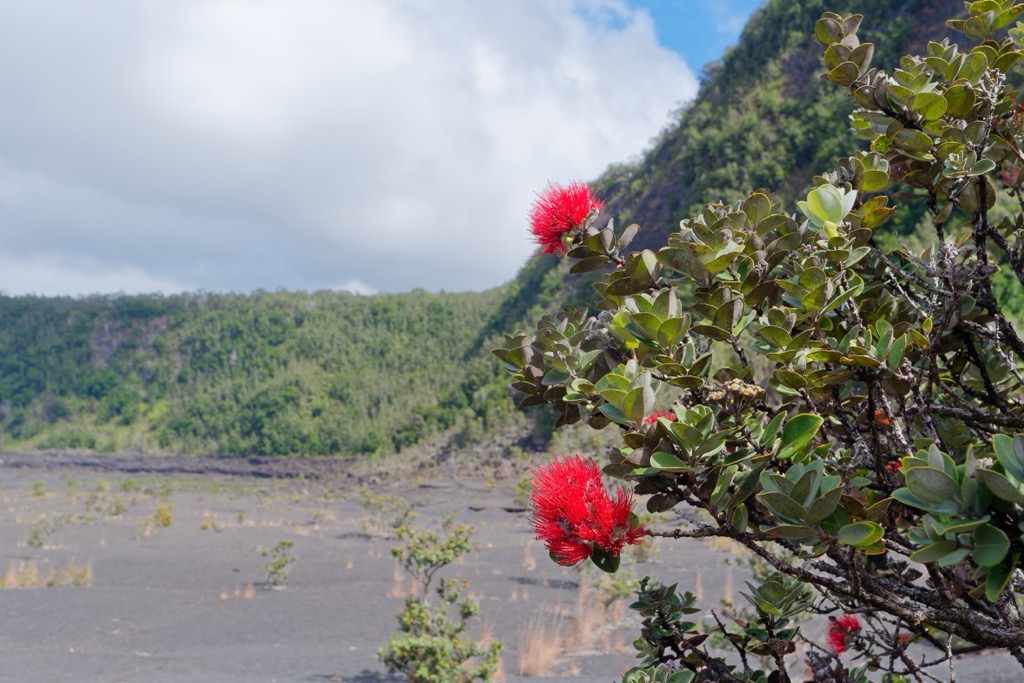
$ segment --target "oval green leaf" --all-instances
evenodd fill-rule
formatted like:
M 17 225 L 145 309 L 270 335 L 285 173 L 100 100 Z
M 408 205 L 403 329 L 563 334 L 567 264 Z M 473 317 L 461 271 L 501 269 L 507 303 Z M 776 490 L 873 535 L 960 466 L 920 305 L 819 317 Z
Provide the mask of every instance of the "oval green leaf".
M 837 541 L 842 544 L 854 547 L 862 547 L 870 545 L 882 538 L 884 531 L 878 523 L 863 521 L 846 525 L 840 529 L 837 535 Z
M 1006 534 L 1000 529 L 989 524 L 986 524 L 978 528 L 974 533 L 975 546 L 971 556 L 978 565 L 984 567 L 994 567 L 1003 561 L 1009 549 L 1009 540 Z
M 782 447 L 778 455 L 779 458 L 790 458 L 810 443 L 817 433 L 824 420 L 820 415 L 803 413 L 795 416 L 786 422 L 783 428 L 782 439 Z

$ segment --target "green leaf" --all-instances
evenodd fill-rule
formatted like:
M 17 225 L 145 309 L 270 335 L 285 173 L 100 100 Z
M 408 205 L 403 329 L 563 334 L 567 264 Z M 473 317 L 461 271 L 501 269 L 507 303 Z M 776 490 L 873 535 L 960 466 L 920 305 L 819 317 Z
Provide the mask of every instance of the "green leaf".
M 622 411 L 610 403 L 602 403 L 599 408 L 600 413 L 613 422 L 627 427 L 631 422 L 622 412 Z M 541 397 L 538 403 L 531 403 L 527 405 L 537 405 L 545 403 Z M 524 405 L 521 401 L 520 406 Z
M 859 186 L 861 192 L 876 192 L 885 188 L 888 184 L 889 180 L 889 176 L 888 172 L 876 169 L 868 169 L 861 175 Z
M 1006 588 L 1010 580 L 1013 575 L 1019 559 L 1019 553 L 1015 553 L 1010 561 L 1009 565 L 1004 564 L 1000 564 L 990 569 L 986 577 L 985 588 L 986 598 L 993 603 L 997 602 L 999 597 Z
M 641 420 L 653 410 L 655 399 L 653 390 L 649 384 L 635 388 L 628 392 L 623 402 L 622 409 L 623 414 L 631 421 L 636 422 Z
M 948 567 L 960 564 L 971 552 L 971 548 L 958 548 L 958 549 L 938 559 L 937 562 L 938 566 L 943 567 Z
M 996 434 L 993 438 L 993 446 L 997 458 L 1009 475 L 1020 482 L 1024 482 L 1024 437 L 1017 435 L 1013 437 L 1003 434 Z
M 575 262 L 571 268 L 569 273 L 583 273 L 593 271 L 601 268 L 611 262 L 608 257 L 599 255 L 581 259 Z
M 906 486 L 914 496 L 923 501 L 931 503 L 941 503 L 945 501 L 959 501 L 960 486 L 946 473 L 933 467 L 916 467 L 904 472 Z
M 914 96 L 911 107 L 921 113 L 925 120 L 932 121 L 941 117 L 947 111 L 947 102 L 942 96 L 936 93 L 921 93 Z
M 924 547 L 911 554 L 909 559 L 913 561 L 925 564 L 936 561 L 952 552 L 956 551 L 958 547 L 956 541 L 950 540 L 944 540 Z
M 779 492 L 769 491 L 763 491 L 756 496 L 757 500 L 761 503 L 773 513 L 781 519 L 787 521 L 802 522 L 807 514 L 807 510 L 801 505 L 785 494 Z
M 693 671 L 683 670 L 681 671 L 677 671 L 673 673 L 667 678 L 666 683 L 692 683 L 697 675 Z
M 659 451 L 651 455 L 650 462 L 651 467 L 665 471 L 679 472 L 688 471 L 692 469 L 684 462 L 674 455 L 666 452 Z
M 842 544 L 854 547 L 862 547 L 870 545 L 882 538 L 884 531 L 880 524 L 873 522 L 861 521 L 843 526 L 837 533 L 837 541 Z
M 615 573 L 619 567 L 620 563 L 620 557 L 616 554 L 608 553 L 599 547 L 595 546 L 592 552 L 591 559 L 598 568 L 607 573 Z
M 906 336 L 902 335 L 895 339 L 892 344 L 886 357 L 887 365 L 894 370 L 899 370 L 903 360 L 906 347 Z
M 931 149 L 933 142 L 932 138 L 926 134 L 920 131 L 908 128 L 905 128 L 898 131 L 893 139 L 896 146 L 910 151 L 921 152 L 926 152 Z
M 640 229 L 640 226 L 636 224 L 630 224 L 623 232 L 617 242 L 616 247 L 618 251 L 622 251 L 632 240 Z
M 980 468 L 975 471 L 975 477 L 990 491 L 996 496 L 1002 500 L 1020 505 L 1024 505 L 1024 494 L 1011 481 L 1001 474 L 992 470 Z
M 782 435 L 782 442 L 778 457 L 783 459 L 792 457 L 801 451 L 816 435 L 824 420 L 821 416 L 806 413 L 796 415 L 785 423 Z
M 985 524 L 974 531 L 974 549 L 970 556 L 981 567 L 993 567 L 1002 562 L 1009 550 L 1009 540 L 1006 534 L 1000 529 L 989 524 Z
M 773 378 L 780 383 L 786 386 L 798 389 L 805 387 L 807 384 L 806 378 L 801 374 L 783 369 L 775 370 Z
M 827 76 L 830 81 L 844 87 L 850 86 L 857 78 L 859 74 L 859 69 L 857 65 L 852 62 L 843 62 L 830 71 Z
M 830 515 L 834 511 L 841 499 L 843 486 L 840 485 L 835 487 L 821 496 L 812 503 L 808 509 L 806 520 L 807 524 L 817 524 Z
M 974 106 L 977 100 L 973 90 L 964 82 L 957 82 L 948 88 L 945 94 L 945 98 L 948 104 L 947 114 L 953 117 L 963 119 L 967 117 Z
M 701 323 L 692 326 L 692 332 L 712 339 L 716 341 L 725 341 L 729 340 L 731 336 L 730 332 L 721 328 L 708 324 Z
M 892 498 L 907 506 L 942 514 L 951 514 L 956 513 L 959 509 L 959 504 L 955 501 L 945 501 L 938 503 L 933 503 L 925 501 L 913 495 L 909 489 L 903 487 L 893 491 Z

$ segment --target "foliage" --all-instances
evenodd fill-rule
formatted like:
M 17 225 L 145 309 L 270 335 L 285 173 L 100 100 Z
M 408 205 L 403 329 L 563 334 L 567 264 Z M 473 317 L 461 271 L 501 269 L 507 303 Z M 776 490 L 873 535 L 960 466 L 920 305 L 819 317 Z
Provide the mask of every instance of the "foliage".
M 165 503 L 160 503 L 155 508 L 151 519 L 153 526 L 162 527 L 166 527 L 171 525 L 173 518 L 170 505 Z
M 646 620 L 637 648 L 643 661 L 625 680 L 787 681 L 800 634 L 797 617 L 809 611 L 833 616 L 844 632 L 806 656 L 816 680 L 866 680 L 870 669 L 890 680 L 923 679 L 922 665 L 906 652 L 915 640 L 937 647 L 933 664 L 982 648 L 1004 648 L 1024 665 L 1020 559 L 1024 551 L 1024 343 L 1003 303 L 1020 299 L 1024 282 L 1024 117 L 1011 73 L 1020 58 L 1024 24 L 1009 27 L 1024 8 L 1005 0 L 967 2 L 967 15 L 948 24 L 978 44 L 963 49 L 948 40 L 928 42 L 924 56 L 905 56 L 890 74 L 871 67 L 875 45 L 858 40 L 861 15 L 824 13 L 813 31 L 823 50 L 827 81 L 848 89 L 856 106 L 852 130 L 869 145 L 819 177 L 797 205 L 802 219 L 787 211 L 782 197 L 762 189 L 703 207 L 656 249 L 627 250 L 639 228 L 631 225 L 618 235 L 591 222 L 572 232 L 568 253 L 574 273 L 616 266 L 595 280 L 593 311 L 570 307 L 541 319 L 533 333 L 510 334 L 497 354 L 514 373 L 521 405 L 551 405 L 562 424 L 618 429 L 624 442 L 604 471 L 632 482 L 652 513 L 686 505 L 705 511 L 710 521 L 651 533 L 674 538 L 726 536 L 749 548 L 772 568 L 743 595 L 757 614 L 739 630 L 717 629 L 735 648 L 736 658 L 712 656 L 702 647 L 707 634 L 689 620 L 693 599 L 653 579 L 644 580 L 634 607 Z M 902 204 L 923 207 L 927 231 L 921 249 L 885 248 L 876 237 Z M 671 415 L 653 417 L 660 392 L 675 395 Z M 835 651 L 849 647 L 854 659 L 849 664 Z
M 342 292 L 156 295 L 80 298 L 0 297 L 0 442 L 6 446 L 114 450 L 129 448 L 186 453 L 262 454 L 273 455 L 383 454 L 397 451 L 474 420 L 485 430 L 496 429 L 510 420 L 514 412 L 496 370 L 480 350 L 505 291 L 500 289 L 481 293 L 431 294 L 422 291 L 398 295 L 359 296 Z
M 461 524 L 455 525 L 452 519 L 447 519 L 443 526 L 444 537 L 434 530 L 418 531 L 408 524 L 400 527 L 396 531 L 397 538 L 405 544 L 392 548 L 392 555 L 403 569 L 422 585 L 424 594 L 427 593 L 435 573 L 471 550 L 470 538 L 473 532 L 472 528 Z
M 67 514 L 45 514 L 40 516 L 37 520 L 30 525 L 26 541 L 27 545 L 34 548 L 44 548 L 52 534 L 73 521 L 72 517 Z
M 284 586 L 289 577 L 289 570 L 295 559 L 291 552 L 294 543 L 289 540 L 281 540 L 272 548 L 257 545 L 256 550 L 262 556 L 270 558 L 266 566 L 266 577 L 263 585 L 269 588 L 279 588 Z
M 468 620 L 479 612 L 479 604 L 463 593 L 469 586 L 455 579 L 441 579 L 436 590 L 437 604 L 432 606 L 427 598 L 434 574 L 470 550 L 471 529 L 448 520 L 444 524 L 444 537 L 434 531 L 419 531 L 407 526 L 398 527 L 398 537 L 405 544 L 393 548 L 393 555 L 401 566 L 422 585 L 424 597 L 410 596 L 398 616 L 400 630 L 392 635 L 387 646 L 380 648 L 378 655 L 390 671 L 405 673 L 411 683 L 458 683 L 476 680 L 490 680 L 497 669 L 501 650 L 501 642 L 496 639 L 484 644 L 468 638 L 465 633 Z
M 388 538 L 394 536 L 400 529 L 405 528 L 419 515 L 413 509 L 413 504 L 408 498 L 374 491 L 369 486 L 363 486 L 356 493 L 357 501 L 367 514 L 363 518 L 362 523 L 364 530 L 369 533 L 377 532 Z
M 892 64 L 909 45 L 956 35 L 933 19 L 952 15 L 963 7 L 962 0 L 802 0 L 767 2 L 753 13 L 738 42 L 708 74 L 694 100 L 682 106 L 639 164 L 613 167 L 594 185 L 605 201 L 606 214 L 625 224 L 636 222 L 646 227 L 638 239 L 639 245 L 652 248 L 662 243 L 683 212 L 693 213 L 709 202 L 732 202 L 740 199 L 753 187 L 773 187 L 787 202 L 796 199 L 816 170 L 830 167 L 856 147 L 855 136 L 847 129 L 847 99 L 815 73 L 815 47 L 808 37 L 822 11 L 837 8 L 870 16 L 883 16 L 887 19 L 864 28 L 877 48 L 879 59 Z

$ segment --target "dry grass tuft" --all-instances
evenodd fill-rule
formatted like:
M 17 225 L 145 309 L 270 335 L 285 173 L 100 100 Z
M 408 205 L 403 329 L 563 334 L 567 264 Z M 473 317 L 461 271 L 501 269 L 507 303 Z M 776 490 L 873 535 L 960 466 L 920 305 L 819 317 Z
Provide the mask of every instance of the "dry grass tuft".
M 212 530 L 218 532 L 222 531 L 223 527 L 217 519 L 215 514 L 208 511 L 203 511 L 202 520 L 199 528 L 204 531 Z
M 78 564 L 71 562 L 65 565 L 56 567 L 44 573 L 39 571 L 38 562 L 33 561 L 13 561 L 8 563 L 3 574 L 2 585 L 3 589 L 33 589 L 45 587 L 67 586 L 82 587 L 90 586 L 94 580 L 90 563 Z
M 388 597 L 399 599 L 403 599 L 415 595 L 415 585 L 406 586 L 406 576 L 402 570 L 396 566 L 393 570 L 393 579 L 392 584 L 387 593 Z M 410 579 L 410 584 L 414 583 Z
M 242 586 L 236 586 L 232 592 L 222 591 L 219 595 L 220 600 L 224 601 L 241 599 L 250 600 L 255 597 L 255 586 L 251 582 L 245 584 Z
M 22 561 L 8 563 L 3 576 L 3 589 L 32 588 L 39 587 L 40 583 L 38 566 L 35 561 L 28 562 Z
M 560 619 L 552 619 L 532 618 L 520 634 L 518 646 L 517 676 L 546 676 L 562 652 L 562 628 Z
M 86 587 L 92 585 L 93 581 L 93 575 L 91 565 L 87 563 L 80 565 L 70 562 L 64 566 L 59 566 L 47 573 L 46 582 L 46 587 L 59 586 L 65 586 Z
M 595 631 L 607 622 L 606 610 L 598 591 L 587 585 L 586 581 L 581 580 L 579 586 L 573 611 L 573 617 L 572 626 L 565 642 L 566 650 L 574 650 L 582 648 L 587 645 Z
M 533 553 L 533 546 L 535 542 L 534 539 L 530 539 L 525 546 L 524 551 L 524 557 L 522 563 L 522 568 L 526 571 L 533 571 L 536 569 L 537 563 Z

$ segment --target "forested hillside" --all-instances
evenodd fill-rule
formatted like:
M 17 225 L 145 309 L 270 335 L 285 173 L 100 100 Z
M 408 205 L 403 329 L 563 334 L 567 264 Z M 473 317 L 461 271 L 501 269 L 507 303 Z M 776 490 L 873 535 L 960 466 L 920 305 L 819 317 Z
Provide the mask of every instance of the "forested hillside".
M 360 296 L 333 292 L 91 297 L 84 299 L 0 297 L 0 447 L 271 454 L 386 454 L 442 435 L 460 445 L 478 441 L 517 421 L 502 370 L 488 353 L 500 334 L 531 324 L 556 301 L 577 300 L 589 281 L 588 276 L 568 276 L 565 264 L 548 255 L 530 259 L 513 283 L 485 293 Z M 619 229 L 635 221 L 643 227 L 634 248 L 646 247 L 677 227 L 679 219 L 707 201 L 730 201 L 757 187 L 775 188 L 788 203 L 808 187 L 813 176 L 860 147 L 845 123 L 850 104 L 845 91 L 820 80 L 820 52 L 812 38 L 813 25 L 824 10 L 864 13 L 862 36 L 878 45 L 874 63 L 889 69 L 900 55 L 951 34 L 924 34 L 964 8 L 960 0 L 773 0 L 754 13 L 739 42 L 721 61 L 705 66 L 698 98 L 680 108 L 646 153 L 631 162 L 612 166 L 593 185 Z M 912 234 L 919 216 L 899 214 L 891 224 L 899 233 Z M 544 422 L 543 410 L 529 417 Z
M 3 442 L 6 447 L 71 448 L 218 453 L 285 454 L 387 453 L 453 428 L 480 434 L 511 406 L 501 390 L 487 387 L 496 378 L 491 362 L 478 353 L 491 316 L 504 298 L 504 289 L 481 293 L 447 294 L 414 293 L 371 297 L 335 292 L 235 295 L 123 296 L 79 298 L 0 297 L 0 394 L 3 398 Z

